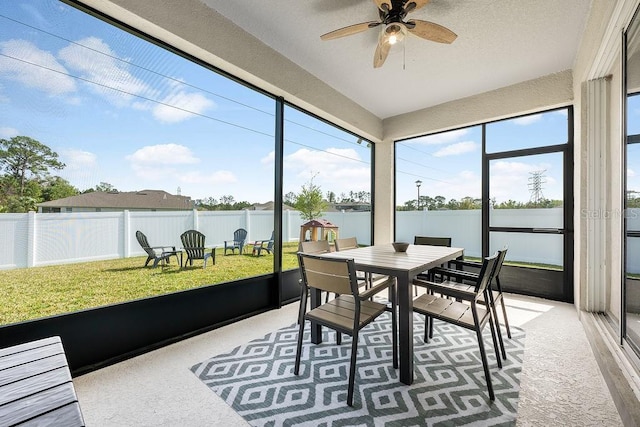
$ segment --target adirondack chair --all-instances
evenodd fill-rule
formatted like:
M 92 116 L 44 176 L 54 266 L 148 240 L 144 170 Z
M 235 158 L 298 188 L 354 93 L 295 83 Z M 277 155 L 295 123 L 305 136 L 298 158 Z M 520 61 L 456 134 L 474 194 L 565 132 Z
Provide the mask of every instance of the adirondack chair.
M 240 227 L 240 229 L 235 230 L 233 240 L 229 240 L 225 241 L 224 255 L 226 255 L 228 249 L 232 250 L 232 253 L 235 253 L 235 249 L 238 248 L 239 250 L 239 254 L 242 254 L 243 248 L 244 247 L 248 231 Z
M 263 250 L 270 254 L 272 253 L 274 245 L 274 232 L 272 232 L 270 239 L 266 240 L 258 240 L 253 244 L 253 248 L 252 255 L 256 256 L 260 256 Z
M 204 260 L 203 269 L 206 268 L 208 258 L 212 258 L 213 264 L 215 264 L 215 248 L 209 249 L 205 247 L 205 235 L 197 230 L 188 230 L 180 236 L 184 250 L 187 256 L 183 266 L 186 267 L 187 263 L 193 266 L 193 260 L 198 259 Z
M 169 263 L 169 258 L 174 255 L 178 261 L 178 253 L 175 248 L 175 246 L 155 246 L 153 247 L 149 245 L 147 238 L 145 234 L 138 230 L 136 232 L 136 236 L 137 240 L 141 246 L 145 251 L 147 253 L 148 257 L 144 265 L 146 267 L 150 261 L 154 260 L 152 268 L 155 268 L 159 262 L 163 265 L 166 263 Z

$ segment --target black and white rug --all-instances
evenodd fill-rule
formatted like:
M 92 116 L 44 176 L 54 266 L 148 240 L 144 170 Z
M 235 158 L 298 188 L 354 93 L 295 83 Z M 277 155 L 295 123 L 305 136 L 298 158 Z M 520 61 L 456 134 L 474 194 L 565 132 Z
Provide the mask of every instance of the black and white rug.
M 293 375 L 298 327 L 294 324 L 191 367 L 192 372 L 225 401 L 252 426 L 408 426 L 515 425 L 525 334 L 521 329 L 511 327 L 513 339 L 504 338 L 508 357 L 501 370 L 497 368 L 489 331 L 486 327 L 485 341 L 496 399 L 492 404 L 489 400 L 475 333 L 437 321 L 434 326 L 434 337 L 428 345 L 422 341 L 424 322 L 417 314 L 414 320 L 414 382 L 410 387 L 399 382 L 399 372 L 392 367 L 391 352 L 390 317 L 384 315 L 361 331 L 357 357 L 354 402 L 353 408 L 346 405 L 347 384 L 351 338 L 343 335 L 342 345 L 336 346 L 334 332 L 323 329 L 323 343 L 317 346 L 310 343 L 308 321 L 306 326 L 300 375 Z

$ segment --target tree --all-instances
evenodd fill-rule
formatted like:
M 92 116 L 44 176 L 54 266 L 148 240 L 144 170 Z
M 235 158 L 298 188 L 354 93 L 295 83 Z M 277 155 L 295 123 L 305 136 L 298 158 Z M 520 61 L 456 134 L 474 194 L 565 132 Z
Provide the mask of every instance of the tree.
M 24 136 L 16 136 L 8 140 L 4 139 L 0 139 L 0 164 L 5 170 L 7 174 L 15 178 L 18 184 L 18 196 L 25 196 L 25 188 L 28 178 L 37 179 L 42 177 L 51 169 L 61 169 L 65 167 L 64 163 L 58 161 L 58 154 L 45 145 L 31 138 Z
M 283 200 L 284 204 L 286 204 L 290 206 L 293 206 L 295 203 L 296 198 L 296 194 L 293 192 L 289 192 L 284 195 Z
M 110 192 L 115 192 L 119 191 L 111 184 L 106 182 L 101 182 L 95 187 L 95 191 Z
M 44 202 L 74 196 L 79 194 L 79 190 L 71 185 L 68 181 L 60 177 L 56 176 L 46 182 L 42 186 L 42 197 Z
M 296 210 L 300 211 L 302 219 L 307 220 L 311 220 L 321 216 L 326 204 L 323 198 L 322 192 L 319 186 L 313 184 L 313 177 L 310 181 L 302 186 L 302 191 L 296 196 L 294 206 Z

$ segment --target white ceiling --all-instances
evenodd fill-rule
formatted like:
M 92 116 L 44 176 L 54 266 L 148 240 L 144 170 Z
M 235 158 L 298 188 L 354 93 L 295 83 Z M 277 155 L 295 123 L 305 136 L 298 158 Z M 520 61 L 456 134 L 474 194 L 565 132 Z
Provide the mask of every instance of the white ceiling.
M 377 8 L 372 0 L 271 0 L 267 1 L 245 0 L 201 0 L 206 4 L 267 45 L 382 119 L 492 90 L 572 68 L 592 0 L 433 0 L 423 8 L 411 13 L 408 17 L 435 22 L 454 31 L 459 37 L 450 45 L 435 43 L 410 35 L 403 50 L 401 46 L 394 46 L 382 68 L 373 69 L 373 57 L 380 26 L 358 34 L 329 41 L 320 41 L 320 35 L 341 27 L 362 22 L 378 20 Z

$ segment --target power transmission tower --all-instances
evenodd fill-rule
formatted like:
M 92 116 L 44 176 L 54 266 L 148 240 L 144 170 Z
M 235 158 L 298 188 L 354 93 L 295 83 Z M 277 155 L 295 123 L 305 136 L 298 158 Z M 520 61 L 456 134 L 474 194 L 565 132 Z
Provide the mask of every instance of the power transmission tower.
M 530 172 L 531 176 L 528 178 L 529 184 L 528 183 L 529 190 L 531 194 L 530 198 L 530 202 L 537 203 L 544 199 L 543 192 L 542 194 L 543 185 L 547 182 L 544 180 L 545 176 L 543 175 L 546 170 Z

